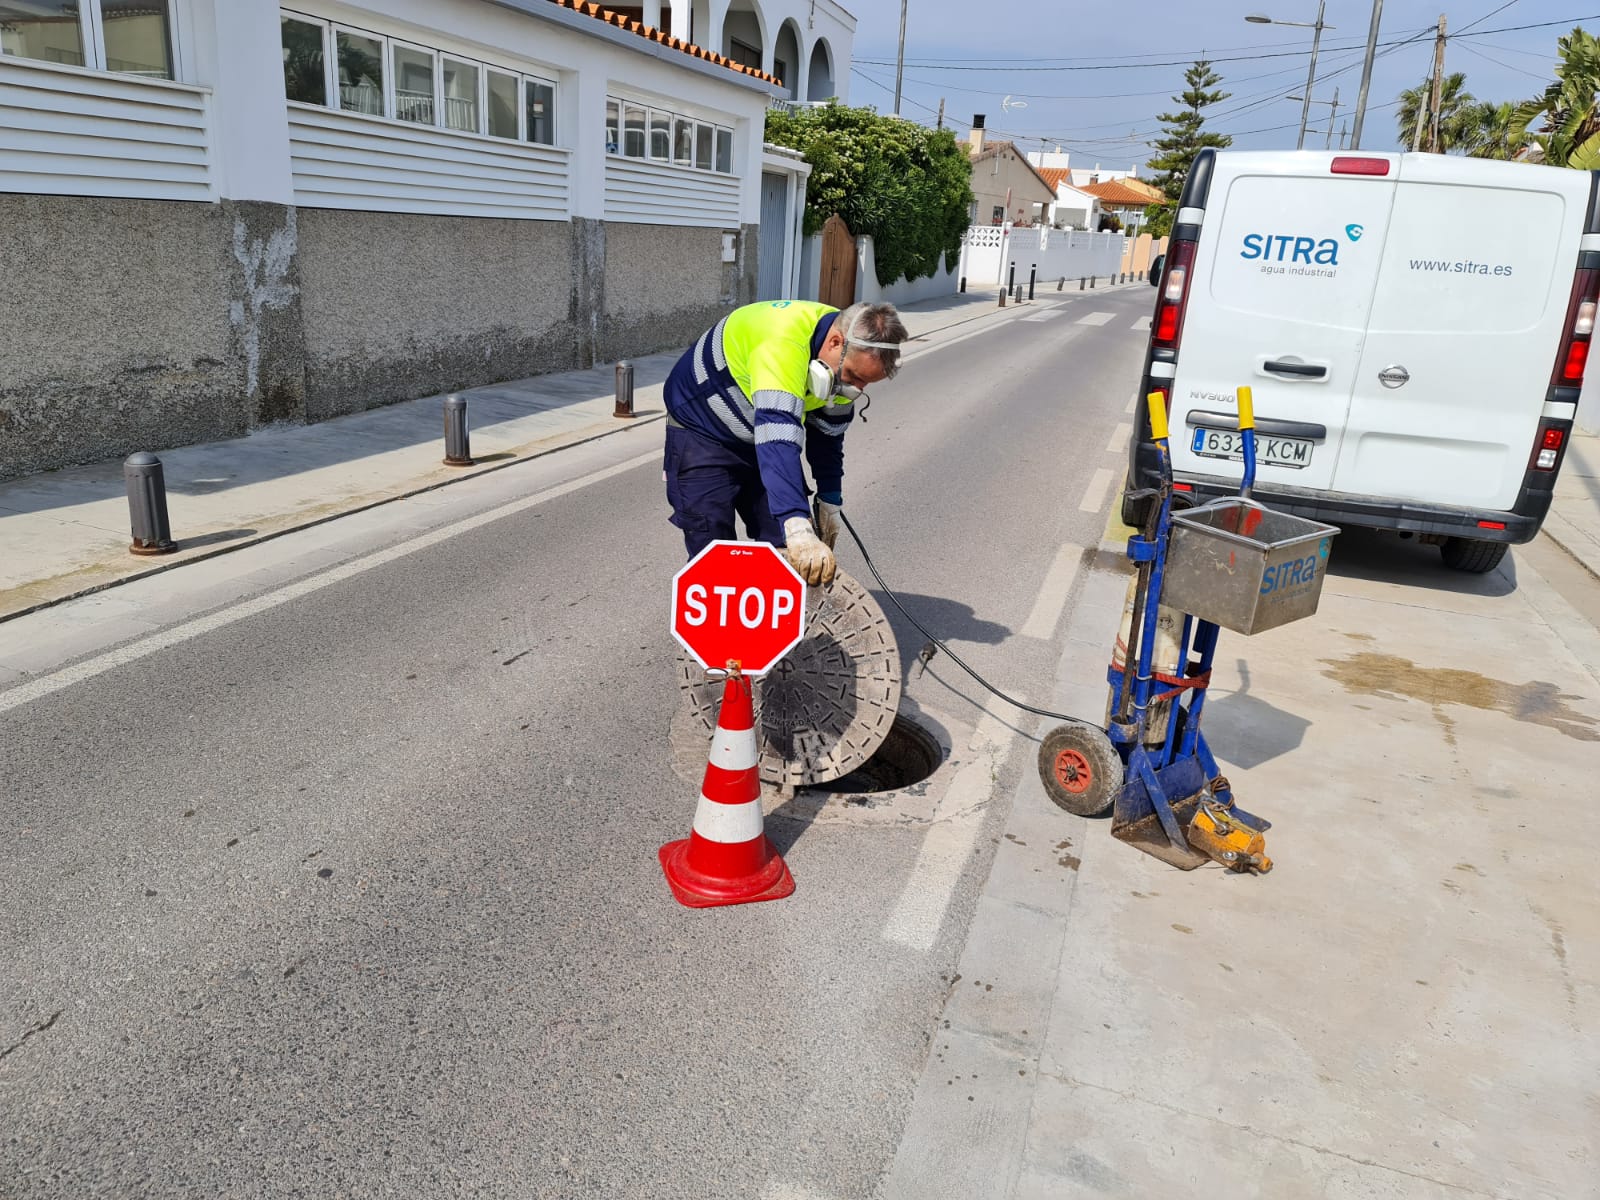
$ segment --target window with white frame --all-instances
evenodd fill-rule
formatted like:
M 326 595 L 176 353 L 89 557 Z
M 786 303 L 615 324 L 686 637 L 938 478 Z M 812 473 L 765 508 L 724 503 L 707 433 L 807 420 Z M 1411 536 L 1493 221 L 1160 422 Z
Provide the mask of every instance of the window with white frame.
M 609 96 L 606 102 L 605 131 L 607 153 L 627 158 L 646 159 L 685 168 L 732 174 L 733 129 L 660 108 Z
M 175 79 L 171 0 L 0 0 L 0 54 L 102 70 L 171 80 Z
M 281 31 L 286 98 L 291 101 L 462 132 L 549 145 L 556 143 L 556 84 L 551 80 L 507 69 L 400 39 L 281 9 Z M 8 4 L 22 0 L 0 0 L 0 15 Z

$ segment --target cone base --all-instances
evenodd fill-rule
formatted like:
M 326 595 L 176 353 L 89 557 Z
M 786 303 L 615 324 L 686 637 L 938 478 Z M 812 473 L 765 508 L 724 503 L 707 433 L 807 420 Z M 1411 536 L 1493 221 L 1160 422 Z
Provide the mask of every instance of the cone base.
M 668 884 L 675 898 L 684 906 L 698 908 L 732 905 L 782 899 L 795 891 L 794 881 L 782 857 L 768 845 L 772 857 L 758 872 L 744 878 L 729 880 L 713 879 L 693 870 L 686 861 L 691 839 L 686 838 L 663 845 L 657 853 Z

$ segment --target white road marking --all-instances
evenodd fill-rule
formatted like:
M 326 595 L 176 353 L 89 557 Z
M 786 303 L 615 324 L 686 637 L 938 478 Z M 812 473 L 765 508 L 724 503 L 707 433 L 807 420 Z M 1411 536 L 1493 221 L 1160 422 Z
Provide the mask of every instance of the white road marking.
M 1135 331 L 1148 332 L 1151 327 L 1151 317 L 1147 315 L 1138 319 L 1135 323 L 1133 327 Z
M 1119 423 L 1106 447 L 1107 451 L 1113 453 L 1120 453 L 1125 450 L 1132 431 L 1131 423 Z
M 0 693 L 0 713 L 12 710 L 73 685 L 326 588 L 488 524 L 660 459 L 662 452 L 658 449 L 418 536 L 410 540 L 297 581 L 272 592 L 173 627 Z
M 1010 707 L 992 695 L 968 743 L 969 756 L 956 770 L 937 808 L 909 877 L 883 931 L 884 939 L 923 952 L 934 946 L 946 910 L 980 830 L 986 806 L 994 794 L 993 774 L 1016 734 L 993 710 Z
M 1021 318 L 1026 321 L 1043 321 L 1060 316 L 1064 314 L 1064 310 L 1060 308 L 1049 308 L 1028 316 Z
M 1138 393 L 1135 393 L 1128 403 L 1124 411 L 1125 413 L 1130 415 L 1134 413 L 1140 398 Z
M 1100 311 L 1086 314 L 1078 319 L 1076 323 L 1095 326 L 1103 326 L 1113 319 L 1116 314 L 1112 312 Z
M 1095 471 L 1079 505 L 1080 512 L 1098 513 L 1104 503 L 1112 481 L 1113 473 L 1109 468 L 1100 468 Z
M 1083 547 L 1066 543 L 1059 550 L 1044 580 L 1034 606 L 1020 631 L 1020 636 L 1045 639 L 1052 633 L 1064 607 L 1082 560 Z

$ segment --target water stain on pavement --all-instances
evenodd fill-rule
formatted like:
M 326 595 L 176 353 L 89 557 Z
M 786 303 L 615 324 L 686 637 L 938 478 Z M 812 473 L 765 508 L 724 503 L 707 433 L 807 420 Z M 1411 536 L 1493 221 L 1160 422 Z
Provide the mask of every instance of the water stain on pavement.
M 1579 741 L 1600 742 L 1600 722 L 1572 707 L 1570 701 L 1584 699 L 1577 695 L 1560 692 L 1554 684 L 1536 681 L 1515 685 L 1467 670 L 1422 667 L 1403 657 L 1373 653 L 1358 653 L 1343 659 L 1321 659 L 1329 668 L 1322 673 L 1353 694 L 1416 700 L 1428 704 L 1453 745 L 1455 723 L 1443 710 L 1447 703 L 1503 713 L 1518 721 L 1544 726 Z

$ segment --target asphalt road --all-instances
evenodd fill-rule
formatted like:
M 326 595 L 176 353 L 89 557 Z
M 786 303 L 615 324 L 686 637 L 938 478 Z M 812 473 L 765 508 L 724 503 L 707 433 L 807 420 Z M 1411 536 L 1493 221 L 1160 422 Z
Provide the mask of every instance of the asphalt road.
M 993 707 L 941 658 L 908 682 L 908 700 L 957 745 L 933 784 L 972 764 L 967 733 L 1003 730 L 943 885 L 926 874 L 940 814 L 879 810 L 767 822 L 799 885 L 784 902 L 696 912 L 670 901 L 654 850 L 687 833 L 696 798 L 666 766 L 674 692 L 667 581 L 683 557 L 661 494 L 657 427 L 507 471 L 170 576 L 93 610 L 127 647 L 1 708 L 0 1197 L 93 1196 L 855 1197 L 871 1195 L 891 1163 L 1012 787 L 1032 767 L 1034 719 Z M 1040 304 L 1025 319 L 915 352 L 848 438 L 846 510 L 901 599 L 961 655 L 1012 694 L 1044 698 L 1054 677 L 1065 580 L 1057 563 L 1098 542 L 1120 459 L 1111 451 L 1135 385 L 1150 294 L 1131 289 Z M 890 609 L 908 669 L 925 639 Z M 69 605 L 48 617 L 63 632 L 89 619 Z M 858 551 L 844 548 L 841 564 L 868 582 Z

